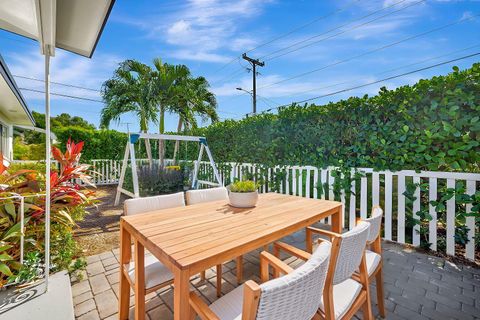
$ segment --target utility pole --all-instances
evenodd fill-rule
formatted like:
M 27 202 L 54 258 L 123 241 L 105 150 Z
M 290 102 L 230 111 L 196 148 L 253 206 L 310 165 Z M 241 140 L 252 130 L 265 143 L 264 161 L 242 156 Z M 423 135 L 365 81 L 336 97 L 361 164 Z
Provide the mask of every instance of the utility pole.
M 255 59 L 248 57 L 246 53 L 242 53 L 242 58 L 247 61 L 252 65 L 253 81 L 252 99 L 253 103 L 253 114 L 256 114 L 256 77 L 257 73 L 256 70 L 256 66 L 258 66 L 262 67 L 265 65 L 264 62 L 260 62 L 259 59 Z

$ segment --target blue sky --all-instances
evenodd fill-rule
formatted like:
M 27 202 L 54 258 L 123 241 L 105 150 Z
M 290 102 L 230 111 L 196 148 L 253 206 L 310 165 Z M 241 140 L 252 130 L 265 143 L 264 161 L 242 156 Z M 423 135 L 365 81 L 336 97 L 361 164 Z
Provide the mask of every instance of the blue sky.
M 234 88 L 252 89 L 251 75 L 245 68 L 248 64 L 237 56 L 256 47 L 248 55 L 265 60 L 265 67 L 259 69 L 258 84 L 258 110 L 262 111 L 280 105 L 321 95 L 362 84 L 480 51 L 480 8 L 480 1 L 359 0 L 321 1 L 238 0 L 234 1 L 208 0 L 174 1 L 127 1 L 117 0 L 93 58 L 89 59 L 59 50 L 52 62 L 52 81 L 87 87 L 94 90 L 84 90 L 52 84 L 52 92 L 100 100 L 99 90 L 103 82 L 111 76 L 118 63 L 125 59 L 136 59 L 149 64 L 157 56 L 166 62 L 187 64 L 195 75 L 203 75 L 209 80 L 218 100 L 220 117 L 239 119 L 251 110 L 251 96 Z M 0 31 L 0 52 L 15 75 L 43 79 L 43 61 L 37 44 L 33 41 Z M 464 69 L 480 59 L 476 57 L 314 101 L 319 104 L 338 100 L 352 95 L 375 94 L 382 85 L 391 88 L 416 82 L 420 79 L 448 73 L 454 64 Z M 54 115 L 64 112 L 80 116 L 98 126 L 102 103 L 52 97 L 52 111 Z M 43 94 L 23 91 L 31 110 L 43 111 Z M 119 124 L 113 123 L 111 128 L 126 131 L 126 123 L 131 123 L 130 131 L 138 131 L 138 123 L 133 115 L 124 115 Z M 43 83 L 17 77 L 19 87 L 43 90 Z M 170 114 L 167 119 L 167 130 L 175 130 L 177 118 Z M 434 32 L 428 32 L 462 19 L 463 21 Z M 150 131 L 155 132 L 156 128 L 152 123 Z

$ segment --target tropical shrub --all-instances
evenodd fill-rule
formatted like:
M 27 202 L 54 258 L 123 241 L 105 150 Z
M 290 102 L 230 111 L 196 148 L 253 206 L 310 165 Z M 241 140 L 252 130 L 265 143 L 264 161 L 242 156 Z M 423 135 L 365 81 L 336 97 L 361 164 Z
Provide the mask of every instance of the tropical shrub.
M 0 287 L 8 282 L 23 281 L 28 281 L 38 276 L 39 259 L 43 261 L 44 247 L 44 231 L 45 197 L 41 196 L 45 191 L 43 174 L 40 170 L 30 169 L 20 169 L 16 171 L 7 170 L 2 163 L 0 167 L 0 180 L 2 184 L 0 195 Z M 72 141 L 68 141 L 64 154 L 56 147 L 52 148 L 53 157 L 60 165 L 60 169 L 52 171 L 50 176 L 51 180 L 51 270 L 72 269 L 72 262 L 77 256 L 79 252 L 72 235 L 76 222 L 82 220 L 86 213 L 85 208 L 94 204 L 93 192 L 76 184 L 77 179 L 92 187 L 88 173 L 89 165 L 79 164 L 83 142 L 76 144 Z M 19 264 L 20 256 L 21 217 L 20 212 L 21 202 L 19 198 L 11 198 L 17 195 L 25 196 L 24 226 L 25 262 L 23 266 Z M 83 263 L 78 262 L 73 266 L 81 266 Z

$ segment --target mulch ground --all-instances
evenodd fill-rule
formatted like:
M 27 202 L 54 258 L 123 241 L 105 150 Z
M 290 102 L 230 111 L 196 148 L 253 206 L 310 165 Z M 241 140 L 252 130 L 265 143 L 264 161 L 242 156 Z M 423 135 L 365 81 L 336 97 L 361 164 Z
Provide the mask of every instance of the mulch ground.
M 88 208 L 89 213 L 84 220 L 78 223 L 78 227 L 74 235 L 83 252 L 83 255 L 88 256 L 111 250 L 119 246 L 119 223 L 120 217 L 123 211 L 123 197 L 118 206 L 114 206 L 114 202 L 116 190 L 116 185 L 111 186 L 101 186 L 96 189 L 97 198 L 99 202 L 96 207 Z

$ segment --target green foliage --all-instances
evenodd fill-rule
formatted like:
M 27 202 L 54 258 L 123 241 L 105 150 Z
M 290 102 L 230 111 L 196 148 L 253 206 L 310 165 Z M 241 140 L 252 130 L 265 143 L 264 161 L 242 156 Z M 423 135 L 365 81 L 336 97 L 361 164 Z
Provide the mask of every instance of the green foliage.
M 42 257 L 39 252 L 28 252 L 25 256 L 24 262 L 16 275 L 11 275 L 8 279 L 8 283 L 24 283 L 32 281 L 39 277 L 43 274 Z
M 66 127 L 75 127 L 93 130 L 96 129 L 94 125 L 89 123 L 82 118 L 77 116 L 72 116 L 66 113 L 63 113 L 59 115 L 51 118 L 51 127 L 53 132 L 55 133 L 59 130 Z M 22 137 L 23 135 L 24 144 L 29 145 L 34 144 L 45 145 L 45 134 L 38 132 L 30 130 L 23 130 Z M 32 115 L 35 121 L 37 127 L 45 129 L 45 115 L 36 111 L 32 111 Z M 30 159 L 33 160 L 38 160 L 36 159 Z
M 439 76 L 426 80 L 420 80 L 416 85 L 400 87 L 394 90 L 381 89 L 377 96 L 354 97 L 325 105 L 293 105 L 279 109 L 278 115 L 261 114 L 238 121 L 230 120 L 216 123 L 204 128 L 192 130 L 190 134 L 206 136 L 216 161 L 221 162 L 259 163 L 269 165 L 294 164 L 298 165 L 358 167 L 371 167 L 378 170 L 383 169 L 395 170 L 400 169 L 479 172 L 480 148 L 480 64 L 478 63 L 463 71 L 455 71 L 445 76 Z M 194 155 L 196 150 L 190 149 Z
M 72 116 L 66 113 L 61 114 L 51 118 L 51 126 L 53 130 L 63 127 L 71 126 L 80 127 L 88 129 L 95 129 L 94 125 L 89 123 L 82 118 L 78 116 Z M 37 127 L 45 129 L 45 114 L 33 111 L 32 114 L 35 120 Z
M 254 192 L 260 187 L 260 184 L 255 182 L 251 180 L 244 180 L 242 181 L 236 181 L 230 185 L 230 191 L 233 192 L 241 193 Z
M 15 136 L 13 143 L 13 155 L 15 160 L 40 160 L 45 159 L 45 143 L 26 143 L 24 139 L 20 136 Z
M 415 226 L 419 226 L 420 242 L 420 246 L 426 249 L 430 249 L 429 236 L 429 223 L 433 218 L 429 212 L 429 205 L 433 206 L 437 214 L 437 224 L 438 238 L 437 247 L 439 251 L 444 251 L 446 246 L 446 215 L 447 201 L 455 197 L 455 243 L 463 246 L 469 242 L 468 236 L 469 228 L 465 225 L 466 217 L 475 217 L 477 224 L 480 222 L 480 192 L 478 191 L 471 195 L 466 193 L 465 184 L 463 181 L 457 181 L 455 188 L 447 188 L 445 181 L 440 181 L 438 187 L 438 200 L 428 201 L 429 187 L 429 183 L 407 183 L 404 194 L 406 199 L 406 234 L 410 234 Z M 419 187 L 422 196 L 420 200 L 420 210 L 417 212 L 412 212 L 413 202 L 418 199 L 413 195 Z M 480 242 L 475 241 L 476 249 L 480 249 Z M 467 205 L 471 205 L 471 209 L 467 212 Z
M 70 138 L 75 141 L 85 141 L 85 147 L 83 151 L 82 158 L 84 161 L 94 159 L 122 159 L 127 141 L 127 134 L 113 130 L 95 130 L 76 127 L 67 127 L 60 129 L 56 132 L 59 145 L 63 147 Z M 143 153 L 136 156 L 139 157 L 143 157 Z
M 38 163 L 14 164 L 8 169 L 0 162 L 0 181 L 2 185 L 0 207 L 0 288 L 8 282 L 29 281 L 38 276 L 38 265 L 43 258 L 45 227 L 45 200 L 43 194 L 45 190 L 45 164 Z M 63 269 L 73 270 L 81 266 L 81 262 L 72 265 L 72 260 L 79 254 L 79 250 L 73 238 L 73 231 L 77 221 L 82 220 L 87 213 L 85 209 L 95 203 L 92 191 L 81 187 L 75 181 L 81 181 L 91 186 L 90 178 L 88 174 L 89 166 L 79 163 L 83 142 L 76 144 L 69 141 L 66 147 L 68 151 L 63 153 L 56 147 L 51 148 L 54 159 L 62 165 L 51 173 L 51 191 L 49 200 L 51 205 L 51 267 L 52 271 Z M 24 223 L 24 250 L 26 258 L 24 265 L 20 265 L 20 244 L 22 232 L 21 227 Z M 24 198 L 24 217 L 22 222 L 21 210 L 23 204 L 19 198 L 11 198 L 21 194 Z
M 163 168 L 156 164 L 149 165 L 148 163 L 137 167 L 137 171 L 140 195 L 143 197 L 146 196 L 152 196 L 164 194 L 168 194 L 183 191 L 184 189 L 185 176 L 189 175 L 187 167 L 184 167 L 179 170 Z M 131 166 L 127 170 L 125 177 L 125 186 L 133 192 L 133 184 L 131 170 Z

